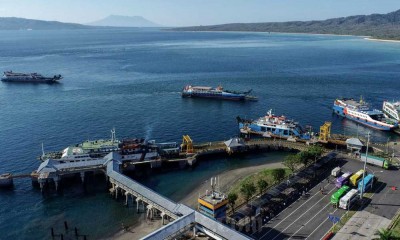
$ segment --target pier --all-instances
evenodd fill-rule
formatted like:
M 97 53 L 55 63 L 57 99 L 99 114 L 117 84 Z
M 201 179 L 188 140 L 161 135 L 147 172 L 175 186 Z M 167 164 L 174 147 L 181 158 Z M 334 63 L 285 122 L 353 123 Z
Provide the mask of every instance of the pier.
M 200 231 L 215 239 L 250 239 L 250 238 L 234 230 L 223 224 L 205 216 L 185 205 L 176 203 L 146 187 L 121 173 L 123 163 L 121 157 L 118 153 L 112 152 L 100 160 L 82 162 L 66 163 L 58 163 L 53 160 L 48 160 L 42 163 L 37 170 L 38 181 L 42 189 L 44 184 L 53 181 L 57 187 L 59 181 L 63 176 L 80 173 L 83 181 L 84 173 L 91 171 L 103 171 L 111 185 L 110 191 L 117 199 L 119 195 L 124 196 L 128 205 L 130 199 L 137 202 L 137 210 L 139 213 L 141 204 L 146 212 L 146 217 L 152 219 L 157 213 L 162 217 L 163 225 L 167 219 L 166 225 L 161 228 L 142 238 L 143 239 L 171 239 L 182 234 L 182 231 L 194 230 L 192 232 Z

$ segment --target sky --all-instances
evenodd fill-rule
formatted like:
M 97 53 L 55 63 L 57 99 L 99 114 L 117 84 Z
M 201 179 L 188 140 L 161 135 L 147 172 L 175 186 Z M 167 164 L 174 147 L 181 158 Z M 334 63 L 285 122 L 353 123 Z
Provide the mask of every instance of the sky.
M 189 26 L 244 22 L 276 22 L 300 20 L 323 20 L 328 18 L 375 13 L 386 13 L 400 9 L 400 0 L 0 0 L 0 17 L 16 17 L 77 23 L 87 23 L 101 19 L 109 15 L 141 16 L 149 20 L 165 26 Z

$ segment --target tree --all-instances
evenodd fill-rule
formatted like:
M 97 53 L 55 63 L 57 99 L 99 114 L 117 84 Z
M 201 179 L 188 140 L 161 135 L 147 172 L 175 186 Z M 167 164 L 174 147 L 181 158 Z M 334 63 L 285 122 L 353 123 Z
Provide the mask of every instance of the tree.
M 281 168 L 275 168 L 277 169 L 272 169 L 271 173 L 274 181 L 275 183 L 279 182 L 284 179 L 285 175 L 285 169 Z
M 244 196 L 246 200 L 247 203 L 253 195 L 256 191 L 256 188 L 254 184 L 255 183 L 249 182 L 245 183 L 243 183 L 240 189 L 240 191 Z
M 263 179 L 259 179 L 257 182 L 257 184 L 260 194 L 262 194 L 264 190 L 268 187 L 268 183 Z
M 308 151 L 309 156 L 311 157 L 312 156 L 316 161 L 316 158 L 321 156 L 323 152 L 323 148 L 321 146 L 317 145 L 312 145 L 314 146 L 310 146 L 307 151 Z
M 382 228 L 382 229 L 377 230 L 376 233 L 377 235 L 378 233 L 379 237 L 378 239 L 383 240 L 391 240 L 396 238 L 393 238 L 393 231 L 390 231 L 392 230 Z
M 300 162 L 300 156 L 296 154 L 291 154 L 287 156 L 286 156 L 283 162 L 283 165 L 287 167 L 292 171 L 290 172 L 294 172 L 297 166 Z
M 306 166 L 307 165 L 308 165 L 310 157 L 309 152 L 307 151 L 303 151 L 297 154 L 298 156 L 299 162 Z
M 232 212 L 234 212 L 234 208 L 237 198 L 238 200 L 238 195 L 236 193 L 230 192 L 228 195 L 228 201 L 230 206 L 232 210 Z

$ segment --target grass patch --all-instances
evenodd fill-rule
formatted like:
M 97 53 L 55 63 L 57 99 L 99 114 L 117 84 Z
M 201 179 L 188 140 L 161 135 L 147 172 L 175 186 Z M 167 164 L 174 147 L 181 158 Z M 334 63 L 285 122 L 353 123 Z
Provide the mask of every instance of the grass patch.
M 257 186 L 257 182 L 261 179 L 265 180 L 268 184 L 267 190 L 271 187 L 275 185 L 274 180 L 272 173 L 273 169 L 269 168 L 267 168 L 258 172 L 235 182 L 231 187 L 229 191 L 229 193 L 236 193 L 238 197 L 238 198 L 235 205 L 238 206 L 244 203 L 245 203 L 245 199 L 243 195 L 241 194 L 240 189 L 243 184 L 248 183 L 252 183 L 256 186 Z M 285 178 L 286 178 L 292 173 L 290 169 L 286 168 L 282 168 L 285 170 Z M 257 189 L 255 196 L 259 196 L 259 190 Z

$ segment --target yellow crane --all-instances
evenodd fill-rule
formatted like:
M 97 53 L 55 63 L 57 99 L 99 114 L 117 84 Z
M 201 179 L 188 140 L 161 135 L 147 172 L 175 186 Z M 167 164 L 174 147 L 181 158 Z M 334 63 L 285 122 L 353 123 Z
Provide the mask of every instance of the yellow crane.
M 320 131 L 319 140 L 323 142 L 328 142 L 328 140 L 329 140 L 331 136 L 330 137 L 331 127 L 332 123 L 330 122 L 326 122 L 320 127 Z
M 193 153 L 193 142 L 189 135 L 183 135 L 183 141 L 181 145 L 181 152 L 192 153 Z

